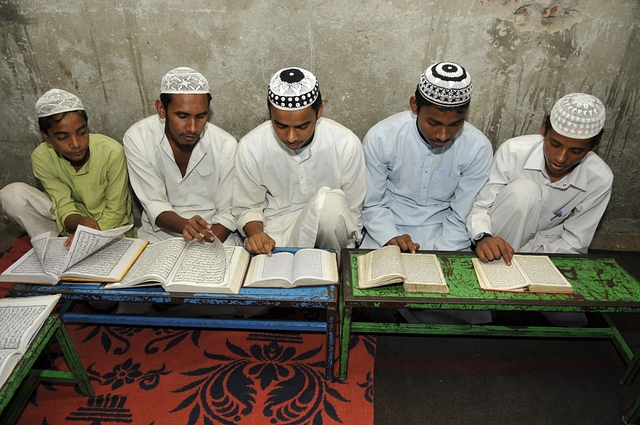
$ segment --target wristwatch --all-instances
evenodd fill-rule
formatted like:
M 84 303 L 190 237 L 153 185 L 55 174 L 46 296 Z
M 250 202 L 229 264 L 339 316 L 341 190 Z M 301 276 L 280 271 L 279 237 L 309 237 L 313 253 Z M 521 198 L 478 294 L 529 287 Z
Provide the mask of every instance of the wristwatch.
M 475 236 L 472 242 L 472 248 L 474 251 L 480 241 L 485 238 L 488 237 L 493 237 L 492 234 L 486 232 L 482 232 Z

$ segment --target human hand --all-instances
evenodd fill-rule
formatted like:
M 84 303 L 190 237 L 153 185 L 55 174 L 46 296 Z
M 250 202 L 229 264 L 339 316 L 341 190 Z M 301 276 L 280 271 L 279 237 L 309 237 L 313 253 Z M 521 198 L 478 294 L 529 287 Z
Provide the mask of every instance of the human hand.
M 97 230 L 101 230 L 100 226 L 96 220 L 92 218 L 87 216 L 83 216 L 77 223 L 77 225 L 81 225 L 90 228 Z
M 182 233 L 185 240 L 190 241 L 194 239 L 198 240 L 200 242 L 213 242 L 215 239 L 214 235 L 212 231 L 212 226 L 198 214 L 185 221 L 186 222 L 183 227 Z
M 397 236 L 388 241 L 385 246 L 391 245 L 395 245 L 399 247 L 403 252 L 407 252 L 414 253 L 420 248 L 420 244 L 413 242 L 409 234 L 402 234 L 404 235 Z
M 513 247 L 501 238 L 499 237 L 494 237 L 486 236 L 478 242 L 476 249 L 476 253 L 481 261 L 485 263 L 496 259 L 504 258 L 505 263 L 510 267 L 514 251 Z
M 272 255 L 272 251 L 275 247 L 275 242 L 267 233 L 263 232 L 259 232 L 245 239 L 245 246 L 249 252 L 256 254 L 266 254 L 270 257 Z

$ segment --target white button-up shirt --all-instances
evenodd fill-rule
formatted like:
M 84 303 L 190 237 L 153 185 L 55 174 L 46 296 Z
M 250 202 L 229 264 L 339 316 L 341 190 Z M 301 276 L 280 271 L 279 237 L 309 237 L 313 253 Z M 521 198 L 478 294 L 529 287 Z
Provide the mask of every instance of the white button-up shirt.
M 611 170 L 603 160 L 593 152 L 589 152 L 573 170 L 561 179 L 552 183 L 545 171 L 545 160 L 543 150 L 543 135 L 527 135 L 510 139 L 503 143 L 496 152 L 489 180 L 477 197 L 467 221 L 470 238 L 484 232 L 493 234 L 491 222 L 491 208 L 500 190 L 512 181 L 523 179 L 534 181 L 539 185 L 542 195 L 542 205 L 538 215 L 538 231 L 535 237 L 519 250 L 523 252 L 568 253 L 586 253 L 596 229 L 610 199 L 613 177 Z
M 158 115 L 153 115 L 134 124 L 125 134 L 123 140 L 131 184 L 144 209 L 139 237 L 156 241 L 179 235 L 163 231 L 156 224 L 156 219 L 162 212 L 171 211 L 186 219 L 199 215 L 210 223 L 217 223 L 235 232 L 235 221 L 231 214 L 232 187 L 237 143 L 233 136 L 211 123 L 207 123 L 200 139 L 193 150 L 184 177 L 176 164 L 172 150 L 164 131 L 164 119 L 160 119 Z

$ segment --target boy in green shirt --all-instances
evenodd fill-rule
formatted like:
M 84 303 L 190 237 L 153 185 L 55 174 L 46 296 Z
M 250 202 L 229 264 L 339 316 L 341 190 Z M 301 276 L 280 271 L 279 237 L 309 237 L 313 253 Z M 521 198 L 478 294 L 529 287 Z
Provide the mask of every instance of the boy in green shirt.
M 0 192 L 0 205 L 6 217 L 26 231 L 30 237 L 49 231 L 54 235 L 72 235 L 79 224 L 98 230 L 107 230 L 133 223 L 127 172 L 123 148 L 121 144 L 107 136 L 89 133 L 87 115 L 79 98 L 65 90 L 53 89 L 43 95 L 36 103 L 39 127 L 45 143 L 40 144 L 31 155 L 33 172 L 44 188 L 45 194 L 25 183 L 18 182 L 7 185 Z

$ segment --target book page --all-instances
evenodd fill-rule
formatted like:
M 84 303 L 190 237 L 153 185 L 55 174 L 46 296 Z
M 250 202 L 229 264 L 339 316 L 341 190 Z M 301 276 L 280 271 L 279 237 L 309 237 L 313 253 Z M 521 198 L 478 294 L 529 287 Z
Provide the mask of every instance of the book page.
M 2 387 L 9 376 L 22 356 L 21 354 L 13 350 L 0 350 L 0 388 Z
M 223 244 L 216 238 L 214 242 L 210 243 L 203 243 L 196 240 L 189 242 L 177 267 L 171 275 L 169 283 L 189 284 L 197 286 L 219 286 L 225 284 L 225 276 L 227 268 L 227 263 L 226 252 Z
M 30 240 L 32 246 L 41 264 L 44 263 L 44 257 L 46 249 L 47 241 L 51 236 L 51 232 L 45 232 L 45 233 L 35 236 Z
M 110 242 L 115 238 L 123 234 L 131 228 L 131 225 L 109 230 L 97 230 L 79 225 L 76 231 L 69 251 L 69 255 L 63 267 L 63 271 L 79 262 Z
M 252 261 L 256 261 L 258 266 L 257 269 L 258 273 L 254 280 L 283 279 L 290 283 L 293 281 L 294 259 L 294 254 L 287 252 L 278 252 L 280 253 L 275 253 L 270 257 L 264 254 L 254 257 Z
M 473 258 L 472 261 L 478 277 L 481 287 L 485 289 L 502 290 L 511 290 L 526 287 L 529 283 L 514 262 L 511 266 L 507 266 L 503 258 L 486 263 L 482 262 L 477 258 Z
M 404 267 L 401 255 L 393 255 L 393 251 L 401 252 L 397 246 L 388 246 L 371 252 L 372 256 L 370 266 L 370 280 L 374 280 L 388 275 L 395 274 L 400 270 L 404 272 Z
M 99 249 L 89 256 L 70 268 L 62 274 L 62 278 L 82 280 L 89 280 L 98 279 L 116 281 L 120 280 L 128 269 L 138 256 L 147 243 L 139 239 L 125 238 L 115 238 L 106 245 Z
M 58 237 L 54 238 L 49 238 L 46 243 L 46 248 L 42 265 L 45 272 L 53 277 L 58 278 L 66 268 L 65 265 L 68 259 L 69 253 L 68 249 L 63 245 L 67 238 L 63 237 Z
M 406 282 L 415 283 L 434 283 L 446 285 L 445 281 L 439 261 L 434 254 L 418 254 L 402 253 L 402 259 L 404 264 L 406 276 Z
M 22 351 L 33 336 L 41 326 L 44 321 L 49 315 L 60 297 L 60 295 L 53 295 L 49 296 L 42 296 L 22 298 L 5 298 L 0 301 L 0 349 L 19 349 Z
M 121 281 L 120 283 L 105 286 L 105 289 L 131 286 L 137 283 L 154 279 L 162 283 L 167 281 L 174 267 L 188 243 L 182 238 L 173 238 L 164 241 L 150 244 L 146 247 Z
M 327 262 L 325 258 L 327 255 L 335 255 L 326 251 L 315 249 L 301 249 L 295 253 L 294 257 L 293 280 L 294 281 L 300 278 L 310 278 L 327 279 L 329 271 L 325 269 Z
M 39 259 L 34 249 L 33 248 L 25 254 L 7 269 L 2 275 L 24 275 L 41 274 L 45 274 L 42 264 Z
M 531 282 L 539 284 L 552 285 L 571 286 L 559 272 L 555 266 L 547 256 L 534 256 L 518 255 L 513 257 L 518 263 Z

